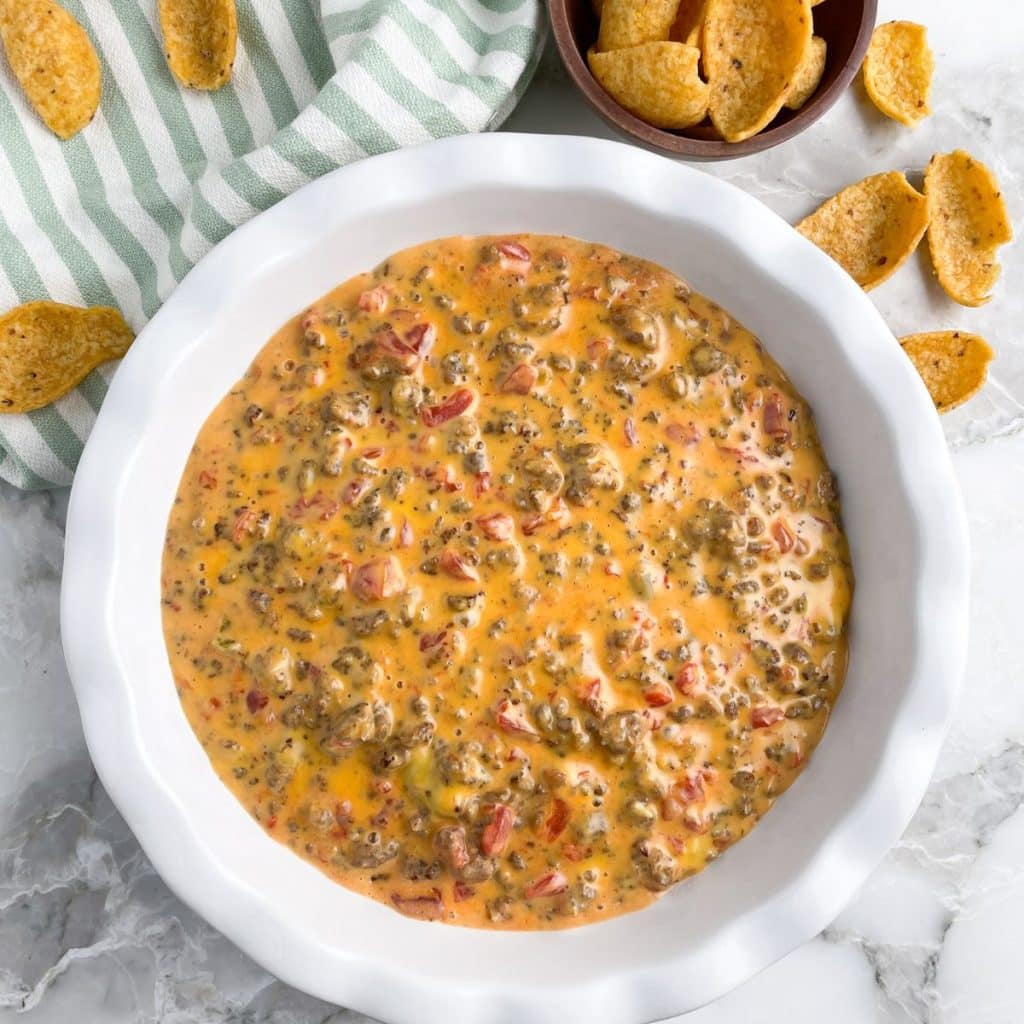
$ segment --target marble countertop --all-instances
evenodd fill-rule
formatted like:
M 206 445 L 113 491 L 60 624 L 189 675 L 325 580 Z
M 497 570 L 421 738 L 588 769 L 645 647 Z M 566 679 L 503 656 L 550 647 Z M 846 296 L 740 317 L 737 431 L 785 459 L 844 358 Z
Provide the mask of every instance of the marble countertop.
M 1004 283 L 988 307 L 965 311 L 947 301 L 928 275 L 926 259 L 914 260 L 872 296 L 896 334 L 953 326 L 985 333 L 1000 355 L 987 391 L 944 422 L 969 512 L 973 568 L 970 658 L 961 706 L 926 798 L 908 830 L 847 910 L 821 935 L 723 999 L 687 1017 L 686 1024 L 757 1024 L 778 1019 L 793 1024 L 1007 1024 L 1018 1021 L 1019 950 L 1024 949 L 1024 690 L 1024 651 L 1016 638 L 1016 576 L 1024 563 L 1024 341 L 1017 330 L 1024 321 L 1024 245 L 1004 252 Z M 0 1024 L 111 1024 L 241 1022 L 248 1024 L 355 1024 L 365 1017 L 314 1000 L 276 981 L 174 898 L 159 879 L 99 784 L 88 758 L 60 648 L 58 609 L 66 493 L 24 495 L 0 484 L 0 946 Z M 905 18 L 927 23 L 937 60 L 934 117 L 912 132 L 884 120 L 867 105 L 858 84 L 825 119 L 792 143 L 746 160 L 707 166 L 794 220 L 850 180 L 885 169 L 921 170 L 933 151 L 961 146 L 992 163 L 1004 185 L 1019 235 L 1024 204 L 1024 81 L 1016 51 L 1024 34 L 1024 10 L 1003 0 L 881 0 L 880 19 Z M 611 135 L 573 91 L 550 51 L 509 127 L 513 130 Z

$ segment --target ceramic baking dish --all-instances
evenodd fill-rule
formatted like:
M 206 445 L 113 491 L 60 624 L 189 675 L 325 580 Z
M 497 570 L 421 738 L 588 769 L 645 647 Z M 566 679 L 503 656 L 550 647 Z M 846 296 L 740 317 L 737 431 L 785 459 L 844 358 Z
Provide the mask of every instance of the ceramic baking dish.
M 459 138 L 369 159 L 318 179 L 239 229 L 198 264 L 140 336 L 117 372 L 78 470 L 70 505 L 62 601 L 63 641 L 90 749 L 102 781 L 159 872 L 175 892 L 261 964 L 291 985 L 390 1022 L 406 1024 L 640 1022 L 676 1014 L 715 998 L 816 934 L 837 914 L 904 829 L 925 789 L 957 696 L 966 649 L 968 557 L 965 517 L 938 420 L 925 389 L 868 298 L 833 262 L 752 197 L 705 174 L 621 144 L 580 138 L 502 134 Z M 159 575 L 167 515 L 191 444 L 207 415 L 278 326 L 331 287 L 403 247 L 441 235 L 521 232 L 576 235 L 652 259 L 687 279 L 759 335 L 814 408 L 822 440 L 838 479 L 856 574 L 849 675 L 826 735 L 807 769 L 753 833 L 705 871 L 639 913 L 569 931 L 510 933 L 468 930 L 411 920 L 337 885 L 263 832 L 217 778 L 178 703 L 161 632 Z

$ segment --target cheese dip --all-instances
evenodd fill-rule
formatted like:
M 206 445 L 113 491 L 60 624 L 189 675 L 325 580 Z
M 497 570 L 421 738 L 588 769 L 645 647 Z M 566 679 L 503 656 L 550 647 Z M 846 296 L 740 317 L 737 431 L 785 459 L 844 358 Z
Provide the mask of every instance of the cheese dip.
M 262 828 L 340 883 L 413 917 L 479 927 L 557 929 L 635 910 L 703 868 L 748 832 L 799 773 L 822 735 L 845 673 L 847 620 L 853 580 L 835 489 L 808 406 L 756 338 L 723 310 L 659 266 L 599 245 L 561 237 L 519 236 L 443 239 L 403 251 L 331 292 L 277 332 L 206 422 L 194 444 L 170 515 L 162 573 L 163 622 L 171 667 L 185 713 L 217 773 Z

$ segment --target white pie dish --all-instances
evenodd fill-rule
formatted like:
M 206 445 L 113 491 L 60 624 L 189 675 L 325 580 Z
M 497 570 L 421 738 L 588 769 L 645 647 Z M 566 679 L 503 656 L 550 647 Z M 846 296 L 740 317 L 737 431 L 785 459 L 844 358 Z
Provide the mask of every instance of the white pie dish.
M 924 792 L 955 703 L 966 653 L 968 553 L 965 517 L 940 427 L 924 387 L 868 299 L 838 267 L 757 201 L 712 177 L 624 145 L 590 139 L 507 135 L 461 137 L 367 160 L 322 177 L 236 231 L 197 266 L 138 338 L 116 375 L 77 472 L 69 510 L 62 602 L 64 648 L 92 755 L 104 785 L 161 875 L 176 893 L 260 963 L 291 985 L 390 1022 L 610 1022 L 634 1024 L 686 1011 L 724 993 L 819 931 L 837 914 L 905 827 Z M 839 478 L 857 581 L 847 682 L 823 741 L 803 775 L 751 834 L 706 871 L 640 912 L 571 931 L 506 934 L 417 922 L 340 887 L 265 834 L 215 776 L 178 703 L 160 630 L 159 579 L 165 523 L 189 449 L 204 419 L 279 325 L 329 288 L 403 247 L 441 235 L 517 231 L 573 234 L 652 259 L 687 279 L 758 334 L 814 408 L 826 453 Z

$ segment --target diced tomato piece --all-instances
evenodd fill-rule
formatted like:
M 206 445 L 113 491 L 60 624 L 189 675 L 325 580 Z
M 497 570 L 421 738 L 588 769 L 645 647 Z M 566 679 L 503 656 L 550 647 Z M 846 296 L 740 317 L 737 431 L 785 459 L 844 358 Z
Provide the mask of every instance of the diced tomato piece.
M 762 705 L 752 708 L 751 715 L 751 723 L 754 728 L 762 728 L 769 727 L 785 718 L 785 714 L 784 709 L 776 705 Z
M 681 666 L 673 681 L 677 689 L 682 693 L 688 695 L 693 693 L 698 680 L 698 665 L 694 662 L 688 662 Z
M 767 434 L 781 441 L 789 441 L 791 434 L 787 424 L 786 413 L 779 395 L 774 395 L 765 403 L 763 421 L 764 429 Z
M 418 354 L 413 346 L 400 338 L 393 330 L 383 330 L 376 333 L 373 337 L 379 349 L 388 355 L 395 357 L 404 362 L 409 366 L 415 366 L 417 360 L 409 357 L 416 357 Z
M 359 499 L 367 493 L 371 487 L 370 480 L 364 477 L 357 477 L 348 483 L 343 490 L 342 495 L 342 500 L 345 505 L 352 506 L 358 503 Z
M 497 247 L 501 255 L 509 259 L 521 262 L 531 262 L 531 255 L 528 249 L 520 243 L 510 240 L 504 240 L 497 243 Z
M 299 518 L 309 509 L 322 503 L 324 499 L 323 493 L 319 491 L 311 497 L 301 496 L 288 508 L 288 513 L 291 518 Z
M 389 598 L 401 592 L 405 585 L 404 575 L 398 560 L 390 555 L 366 563 L 356 569 L 352 579 L 351 590 L 356 597 L 363 601 L 375 601 Z
M 657 682 L 646 688 L 643 692 L 643 696 L 645 701 L 649 707 L 662 707 L 672 703 L 674 698 L 670 687 L 666 683 Z
M 545 518 L 543 514 L 538 514 L 525 517 L 519 522 L 523 532 L 527 536 L 531 536 L 545 523 Z
M 526 717 L 525 712 L 522 706 L 513 705 L 510 700 L 506 699 L 500 702 L 495 712 L 496 724 L 504 731 L 524 736 L 537 737 L 538 733 Z
M 250 530 L 250 528 L 256 520 L 256 513 L 254 509 L 250 508 L 246 508 L 239 511 L 233 530 L 233 539 L 236 544 L 240 543 L 243 538 Z
M 393 330 L 385 329 L 375 333 L 371 340 L 356 347 L 350 357 L 352 365 L 360 369 L 368 366 L 383 365 L 393 368 L 404 374 L 412 373 L 420 364 L 421 357 L 414 348 L 399 338 Z
M 680 836 L 674 835 L 667 835 L 666 838 L 673 852 L 678 855 L 682 854 L 686 848 L 686 840 Z
M 663 820 L 668 821 L 675 821 L 682 817 L 686 809 L 685 803 L 674 793 L 671 793 L 663 799 L 661 805 L 661 815 Z
M 433 348 L 436 342 L 437 332 L 433 324 L 425 323 L 420 323 L 415 325 L 406 332 L 404 336 L 405 341 L 421 358 L 425 358 Z
M 577 695 L 581 702 L 588 706 L 593 706 L 599 701 L 602 683 L 600 677 L 585 681 L 577 692 Z
M 448 634 L 448 630 L 441 630 L 436 632 L 425 633 L 420 636 L 419 643 L 419 647 L 420 651 L 426 651 L 431 650 L 443 643 Z
M 523 395 L 530 394 L 538 378 L 538 372 L 535 367 L 527 363 L 520 363 L 510 371 L 501 383 L 499 389 L 504 393 L 511 393 Z
M 511 515 L 501 512 L 497 512 L 478 517 L 475 521 L 487 539 L 498 541 L 507 541 L 514 535 L 515 523 Z
M 411 525 L 407 519 L 404 520 L 399 532 L 398 546 L 402 548 L 410 547 L 414 542 L 414 533 Z
M 406 916 L 422 920 L 439 920 L 443 917 L 445 909 L 441 893 L 438 889 L 433 889 L 430 895 L 416 896 L 404 896 L 396 892 L 391 893 L 391 901 L 396 910 Z
M 434 406 L 426 406 L 421 409 L 421 419 L 426 427 L 435 427 L 463 413 L 473 404 L 474 394 L 470 389 L 460 388 Z
M 520 527 L 525 535 L 530 536 L 543 526 L 549 524 L 560 523 L 569 517 L 569 508 L 561 497 L 554 500 L 547 512 L 523 518 L 520 522 Z
M 779 547 L 781 553 L 785 554 L 792 550 L 796 543 L 796 539 L 785 524 L 780 521 L 776 521 L 772 526 L 771 531 L 772 535 Z
M 703 799 L 705 795 L 703 783 L 706 777 L 705 772 L 698 770 L 688 770 L 675 787 L 683 798 L 688 801 L 695 801 Z
M 624 433 L 627 446 L 632 447 L 636 446 L 639 442 L 634 420 L 630 417 L 626 417 L 624 421 Z
M 204 469 L 198 474 L 198 481 L 201 486 L 206 489 L 214 489 L 217 485 L 217 478 L 211 473 Z
M 469 864 L 471 857 L 468 849 L 465 829 L 460 826 L 446 826 L 438 831 L 434 839 L 434 847 L 439 856 L 452 871 L 459 871 Z
M 579 862 L 587 855 L 587 851 L 578 845 L 573 843 L 565 843 L 562 847 L 563 855 L 571 862 Z
M 755 455 L 741 448 L 723 445 L 717 445 L 717 449 L 721 452 L 732 456 L 739 461 L 754 464 L 760 464 L 760 459 Z
M 384 285 L 379 285 L 373 288 L 365 290 L 358 295 L 357 304 L 360 310 L 367 312 L 379 312 L 384 310 L 387 304 L 388 288 Z
M 488 856 L 500 855 L 504 850 L 511 835 L 516 817 L 514 809 L 506 804 L 497 803 L 491 820 L 484 828 L 481 839 L 481 848 L 484 854 Z
M 688 807 L 685 811 L 682 817 L 683 823 L 687 829 L 694 833 L 701 834 L 707 832 L 709 825 L 709 820 L 701 811 L 693 807 Z
M 453 466 L 448 464 L 423 469 L 423 477 L 430 481 L 435 481 L 449 493 L 453 493 L 463 490 L 464 485 L 458 478 L 457 472 Z
M 476 891 L 474 887 L 468 885 L 462 882 L 456 881 L 453 887 L 453 896 L 454 902 L 461 902 L 469 898 L 474 895 Z
M 687 424 L 671 423 L 665 427 L 665 433 L 668 438 L 674 442 L 688 446 L 692 446 L 697 444 L 701 440 L 702 434 L 695 424 L 691 422 Z
M 491 473 L 487 471 L 483 471 L 475 474 L 476 482 L 474 486 L 475 494 L 478 498 L 491 489 Z
M 568 803 L 557 797 L 552 800 L 551 809 L 542 826 L 541 833 L 542 838 L 549 842 L 553 841 L 565 830 L 570 818 L 570 809 Z
M 254 714 L 265 707 L 269 702 L 269 696 L 261 690 L 255 688 L 248 691 L 246 698 L 246 705 L 249 711 Z
M 438 567 L 445 573 L 453 578 L 466 581 L 479 581 L 479 574 L 461 555 L 449 548 L 445 548 L 438 559 Z
M 541 876 L 528 885 L 525 890 L 525 897 L 529 899 L 554 896 L 566 891 L 568 887 L 568 879 L 559 871 L 552 871 Z
M 591 362 L 597 363 L 601 363 L 613 346 L 612 340 L 607 337 L 591 338 L 586 344 L 588 356 Z

